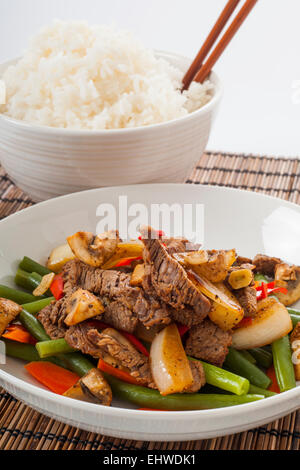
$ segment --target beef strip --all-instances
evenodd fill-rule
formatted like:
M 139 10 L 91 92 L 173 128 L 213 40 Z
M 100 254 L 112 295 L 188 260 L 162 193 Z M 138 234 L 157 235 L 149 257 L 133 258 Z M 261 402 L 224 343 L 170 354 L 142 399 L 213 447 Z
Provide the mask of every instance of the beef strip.
M 255 288 L 251 286 L 249 286 L 236 290 L 232 291 L 242 307 L 243 308 L 245 317 L 255 317 L 257 312 L 257 293 Z
M 168 306 L 156 296 L 154 297 L 143 289 L 138 287 L 132 287 L 130 284 L 131 275 L 126 273 L 113 270 L 105 270 L 91 267 L 77 260 L 72 260 L 64 266 L 62 273 L 65 283 L 65 290 L 67 291 L 75 286 L 79 286 L 94 293 L 96 295 L 107 298 L 111 303 L 107 302 L 108 306 L 108 313 L 104 313 L 104 319 L 114 326 L 119 327 L 116 323 L 112 323 L 109 318 L 113 319 L 116 304 L 112 305 L 113 301 L 117 301 L 123 313 L 122 318 L 123 327 L 121 329 L 131 332 L 135 329 L 138 319 L 148 328 L 156 324 L 167 324 L 171 322 Z
M 266 256 L 267 255 L 257 254 L 253 260 L 253 262 L 252 262 L 255 266 L 255 272 L 258 272 L 265 275 L 272 277 L 274 277 L 276 265 L 282 263 L 282 262 L 279 258 Z
M 96 318 L 118 329 L 133 333 L 137 325 L 137 317 L 127 305 L 121 300 L 110 300 L 106 297 L 101 297 L 101 301 L 105 308 L 105 310 L 102 316 Z
M 102 358 L 101 351 L 98 346 L 93 343 L 88 337 L 88 333 L 90 330 L 94 330 L 94 327 L 88 324 L 88 322 L 83 322 L 76 325 L 71 326 L 67 331 L 65 335 L 65 339 L 68 344 L 73 348 L 81 351 L 82 353 L 90 355 L 95 358 Z
M 98 347 L 100 350 L 116 359 L 121 366 L 126 368 L 129 372 L 138 382 L 151 388 L 157 388 L 152 378 L 149 361 L 147 357 L 138 351 L 136 349 L 125 337 L 115 330 L 111 328 L 108 328 L 99 333 L 95 328 L 87 332 L 88 340 Z
M 186 309 L 191 313 L 189 320 L 189 324 L 197 324 L 201 323 L 208 313 L 211 307 L 210 301 L 201 293 L 197 289 L 190 279 L 189 279 L 185 270 L 168 252 L 162 241 L 158 239 L 151 239 L 151 227 L 146 227 L 141 229 L 141 233 L 146 250 L 146 260 L 150 268 L 148 268 L 148 282 L 155 289 L 157 296 L 177 310 L 182 311 Z
M 190 327 L 194 325 L 195 323 L 194 310 L 191 308 L 187 307 L 180 309 L 175 309 L 171 307 L 171 315 L 173 320 L 183 325 L 189 326 Z
M 52 339 L 56 339 L 63 338 L 67 330 L 67 326 L 65 325 L 64 321 L 67 315 L 66 311 L 67 307 L 68 299 L 75 289 L 69 290 L 69 295 L 64 297 L 57 301 L 52 301 L 49 305 L 45 307 L 38 313 L 37 318 L 42 324 L 46 332 L 50 337 Z
M 201 324 L 193 327 L 190 329 L 185 348 L 187 354 L 194 357 L 211 363 L 218 366 L 222 366 L 228 352 L 228 346 L 230 346 L 232 341 L 232 336 L 230 332 L 226 332 L 222 330 L 216 325 L 208 319 L 205 319 Z
M 295 341 L 298 340 L 296 341 L 300 340 L 300 322 L 298 322 L 294 328 L 290 336 L 290 340 L 291 344 Z
M 234 264 L 234 266 L 239 266 L 243 264 L 252 264 L 252 260 L 250 258 L 238 256 L 235 261 Z

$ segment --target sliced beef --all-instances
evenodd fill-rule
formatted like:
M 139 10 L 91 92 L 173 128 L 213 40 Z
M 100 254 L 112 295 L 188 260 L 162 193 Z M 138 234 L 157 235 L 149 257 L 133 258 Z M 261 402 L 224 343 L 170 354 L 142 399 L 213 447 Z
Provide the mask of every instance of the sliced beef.
M 290 336 L 290 340 L 291 344 L 295 341 L 297 340 L 298 342 L 300 339 L 300 322 L 298 322 L 294 328 Z
M 184 239 L 180 239 L 170 238 L 168 239 L 164 239 L 163 242 L 166 246 L 167 250 L 169 254 L 184 252 L 186 251 L 186 246 L 188 242 L 188 240 Z
M 162 240 L 165 245 L 167 250 L 169 254 L 180 253 L 199 250 L 200 246 L 199 244 L 195 244 L 190 242 L 189 240 L 181 238 L 171 238 L 167 239 L 163 238 Z
M 255 317 L 257 312 L 257 293 L 255 288 L 251 286 L 246 286 L 248 287 L 243 288 L 233 291 L 234 294 L 237 299 L 244 310 L 244 313 L 246 317 Z
M 189 279 L 185 270 L 168 252 L 162 241 L 158 239 L 151 239 L 151 228 L 147 227 L 141 229 L 141 233 L 146 250 L 146 260 L 149 266 L 149 282 L 155 290 L 158 297 L 179 311 L 187 309 L 191 312 L 190 324 L 198 324 L 206 317 L 211 307 L 210 301 L 201 293 L 197 289 L 190 279 Z
M 282 262 L 279 258 L 266 256 L 267 255 L 257 254 L 253 260 L 253 264 L 256 266 L 255 271 L 268 276 L 273 277 L 274 277 L 276 265 L 282 263 Z
M 109 317 L 113 318 L 115 310 L 116 304 L 110 305 L 116 300 L 123 313 L 121 321 L 124 325 L 121 329 L 131 332 L 135 329 L 138 319 L 147 327 L 151 327 L 155 324 L 166 324 L 171 322 L 168 306 L 156 296 L 154 297 L 143 289 L 138 287 L 132 287 L 130 284 L 131 275 L 126 273 L 113 270 L 104 270 L 88 266 L 77 260 L 72 260 L 64 266 L 62 273 L 65 283 L 65 288 L 67 291 L 75 286 L 79 286 L 94 293 L 102 298 L 107 298 L 108 312 L 103 313 L 108 322 L 116 327 L 120 327 L 115 323 L 109 322 Z M 127 315 L 127 320 L 124 316 Z
M 65 325 L 64 321 L 67 315 L 66 310 L 69 296 L 66 296 L 61 299 L 57 301 L 53 301 L 47 306 L 40 311 L 37 316 L 38 319 L 42 324 L 46 332 L 50 337 L 52 339 L 56 339 L 63 338 L 67 330 L 67 326 Z M 74 291 L 70 291 L 70 295 Z
M 67 331 L 65 335 L 65 339 L 68 344 L 73 348 L 81 351 L 82 353 L 90 355 L 96 358 L 102 357 L 101 352 L 98 346 L 93 343 L 88 336 L 88 332 L 95 329 L 86 322 L 75 325 L 71 326 Z
M 117 329 L 123 330 L 128 332 L 133 333 L 136 328 L 137 324 L 137 317 L 133 311 L 122 301 L 116 300 L 110 300 L 106 297 L 101 297 L 102 304 L 104 305 L 105 309 L 103 315 L 98 319 L 107 323 Z
M 171 315 L 173 320 L 183 325 L 189 326 L 190 327 L 194 325 L 195 319 L 194 309 L 187 307 L 182 309 L 177 309 L 171 308 Z
M 250 258 L 238 256 L 235 261 L 234 266 L 239 266 L 243 264 L 252 264 L 252 260 Z
M 201 324 L 193 327 L 190 329 L 185 349 L 187 354 L 194 357 L 208 362 L 218 366 L 222 366 L 228 352 L 228 348 L 231 344 L 232 340 L 232 336 L 230 332 L 226 332 L 222 330 L 216 325 L 208 319 L 205 319 Z
M 138 382 L 151 388 L 156 388 L 151 374 L 150 365 L 147 357 L 135 349 L 135 347 L 121 334 L 112 328 L 108 328 L 99 333 L 95 328 L 87 332 L 88 340 L 94 344 L 102 351 L 118 361 L 121 366 L 126 368 L 129 372 Z

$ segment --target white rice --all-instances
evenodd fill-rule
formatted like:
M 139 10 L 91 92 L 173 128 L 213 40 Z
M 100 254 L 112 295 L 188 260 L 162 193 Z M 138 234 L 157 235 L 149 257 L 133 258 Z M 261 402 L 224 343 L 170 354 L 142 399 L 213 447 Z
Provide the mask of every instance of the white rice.
M 13 118 L 35 124 L 60 128 L 79 129 L 113 129 L 138 127 L 167 121 L 184 116 L 200 108 L 211 99 L 213 92 L 213 84 L 207 80 L 204 84 L 193 83 L 188 92 L 180 93 L 182 72 L 162 59 L 157 59 L 152 51 L 145 48 L 131 33 L 106 26 L 90 26 L 84 22 L 73 21 L 69 22 L 56 21 L 51 25 L 44 28 L 32 39 L 29 47 L 20 61 L 15 65 L 8 68 L 2 77 L 6 86 L 6 104 L 0 107 L 0 111 Z

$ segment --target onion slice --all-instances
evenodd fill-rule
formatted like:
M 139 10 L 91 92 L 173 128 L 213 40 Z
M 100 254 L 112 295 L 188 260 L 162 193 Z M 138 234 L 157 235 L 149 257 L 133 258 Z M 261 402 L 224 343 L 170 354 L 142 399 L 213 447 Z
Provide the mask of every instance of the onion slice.
M 193 384 L 193 378 L 188 358 L 185 353 L 177 327 L 175 324 L 171 324 L 157 334 L 152 343 L 150 353 L 150 360 L 152 376 L 162 396 L 163 395 L 182 392 L 188 388 Z
M 243 326 L 234 330 L 232 342 L 232 346 L 237 349 L 250 349 L 265 346 L 286 335 L 293 329 L 291 318 L 285 306 L 272 297 L 261 300 L 258 304 L 257 315 L 250 324 Z

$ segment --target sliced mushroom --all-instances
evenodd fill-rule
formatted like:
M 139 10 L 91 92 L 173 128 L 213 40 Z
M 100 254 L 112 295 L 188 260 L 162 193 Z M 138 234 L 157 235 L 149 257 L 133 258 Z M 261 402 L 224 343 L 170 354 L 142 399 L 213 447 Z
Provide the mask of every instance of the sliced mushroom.
M 4 298 L 0 298 L 0 336 L 2 335 L 6 328 L 17 316 L 22 310 L 22 307 L 11 300 L 6 299 Z
M 275 294 L 280 301 L 282 303 L 286 306 L 290 306 L 296 302 L 300 299 L 300 267 L 296 266 L 290 266 L 284 263 L 276 264 L 275 271 L 275 280 L 276 286 L 283 287 L 287 289 L 287 294 L 281 293 L 280 292 Z
M 135 267 L 133 272 L 131 276 L 130 285 L 134 287 L 136 286 L 140 286 L 142 285 L 145 273 L 145 268 L 144 264 L 137 264 Z
M 67 397 L 79 400 L 88 402 L 101 404 L 107 406 L 111 405 L 112 397 L 112 392 L 110 387 L 99 369 L 93 368 L 84 376 L 73 386 L 66 391 L 63 395 Z
M 99 369 L 93 368 L 84 376 L 79 380 L 80 385 L 84 393 L 98 403 L 103 405 L 110 406 L 112 399 L 112 392 L 110 387 L 103 375 Z
M 200 250 L 198 251 L 194 251 L 183 253 L 173 254 L 173 257 L 182 264 L 192 269 L 197 274 L 204 277 L 212 282 L 219 282 L 224 281 L 228 273 L 228 271 L 236 259 L 236 254 L 235 250 Z
M 102 266 L 115 252 L 120 241 L 118 231 L 109 231 L 96 236 L 90 232 L 78 232 L 67 238 L 68 243 L 72 251 L 76 257 L 85 263 L 91 266 L 98 267 Z
M 33 295 L 36 296 L 40 296 L 44 294 L 50 287 L 52 283 L 55 276 L 55 273 L 50 273 L 43 276 L 39 285 L 37 286 L 33 292 Z
M 75 399 L 88 402 L 94 402 L 94 401 L 91 397 L 86 395 L 83 391 L 79 382 L 77 382 L 74 386 L 70 387 L 67 391 L 63 393 L 63 397 L 64 396 Z
M 66 311 L 67 315 L 64 321 L 66 325 L 71 326 L 79 323 L 90 318 L 97 316 L 104 312 L 104 307 L 99 298 L 98 298 L 93 294 L 86 290 L 79 288 L 72 294 L 68 300 Z

